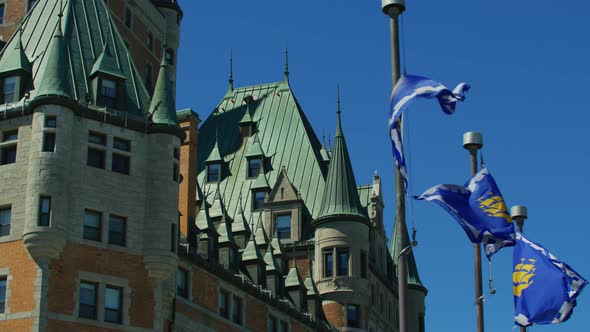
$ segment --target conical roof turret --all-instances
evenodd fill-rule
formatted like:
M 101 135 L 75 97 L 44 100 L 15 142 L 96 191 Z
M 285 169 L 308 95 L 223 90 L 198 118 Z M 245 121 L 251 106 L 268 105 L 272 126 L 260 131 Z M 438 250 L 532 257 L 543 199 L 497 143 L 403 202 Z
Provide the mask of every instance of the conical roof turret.
M 38 85 L 38 89 L 35 94 L 37 96 L 57 96 L 69 98 L 72 96 L 67 79 L 68 75 L 63 74 L 68 72 L 66 60 L 68 59 L 67 54 L 66 45 L 62 29 L 62 19 L 64 8 L 59 9 L 59 17 L 55 31 L 50 43 L 51 43 L 47 52 L 47 58 L 44 71 L 40 82 Z M 69 2 L 65 5 L 68 6 Z
M 349 155 L 341 124 L 340 100 L 338 97 L 337 127 L 334 142 L 333 153 L 331 157 L 321 208 L 316 221 L 333 217 L 345 216 L 364 221 L 367 220 L 366 210 L 362 206 L 359 199 L 357 187 Z
M 252 143 L 249 147 L 246 153 L 246 157 L 264 157 L 265 155 L 261 146 L 259 138 L 258 133 L 255 133 Z
M 231 227 L 231 223 L 227 216 L 223 216 L 220 224 L 218 229 L 219 237 L 219 244 L 221 245 L 225 244 L 229 244 L 235 247 L 237 247 L 238 246 L 233 236 L 233 232 Z
M 123 79 L 126 79 L 125 75 L 121 71 L 112 55 L 112 51 L 108 42 L 106 42 L 101 53 L 94 64 L 91 71 L 90 77 L 92 77 L 99 73 L 101 73 L 116 77 Z
M 176 111 L 175 100 L 173 93 L 172 83 L 170 78 L 171 76 L 168 63 L 165 56 L 163 56 L 161 61 L 159 73 L 149 110 L 153 124 L 166 126 L 179 127 Z
M 285 280 L 285 287 L 298 287 L 304 285 L 302 278 L 300 274 L 296 265 L 296 261 L 294 261 L 294 265 L 293 266 L 289 271 Z
M 407 254 L 407 260 L 408 282 L 411 288 L 413 287 L 417 289 L 422 290 L 426 295 L 427 290 L 421 281 L 418 270 L 413 250 L 410 250 Z M 398 234 L 398 224 L 396 223 L 393 230 L 393 235 L 391 238 L 390 253 L 392 257 L 395 264 L 397 264 L 397 259 L 396 259 L 399 255 L 398 245 L 401 241 Z M 411 243 L 410 238 L 408 232 L 404 232 L 403 236 L 404 238 L 402 243 L 407 243 L 409 246 Z
M 269 243 L 268 246 L 267 250 L 264 256 L 264 261 L 266 264 L 266 271 L 280 271 L 280 268 L 278 263 L 275 258 L 275 254 L 273 250 L 273 247 L 271 243 Z
M 263 260 L 263 258 L 258 248 L 259 244 L 256 239 L 257 238 L 256 234 L 252 234 L 242 254 L 242 262 L 246 262 L 256 260 Z
M 210 216 L 209 207 L 206 197 L 204 197 L 201 204 L 198 215 L 197 215 L 195 223 L 200 233 L 211 233 L 218 234 L 216 229 L 212 221 Z
M 235 217 L 234 221 L 232 225 L 232 231 L 235 233 L 240 232 L 244 232 L 248 234 L 252 233 L 251 232 L 250 227 L 246 219 L 246 217 L 243 210 L 242 203 L 242 199 L 240 195 L 238 203 L 238 210 Z
M 216 130 L 215 141 L 214 146 L 209 155 L 205 161 L 205 163 L 210 163 L 223 162 L 223 159 L 220 150 L 218 142 L 219 142 L 219 136 L 217 131 Z

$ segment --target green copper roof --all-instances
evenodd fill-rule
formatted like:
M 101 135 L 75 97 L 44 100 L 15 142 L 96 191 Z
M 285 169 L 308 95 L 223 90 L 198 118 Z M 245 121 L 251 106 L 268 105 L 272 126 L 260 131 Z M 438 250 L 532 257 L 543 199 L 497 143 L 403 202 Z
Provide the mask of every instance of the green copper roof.
M 251 232 L 250 227 L 243 212 L 241 196 L 239 199 L 238 210 L 236 216 L 235 214 L 235 219 L 232 225 L 232 230 L 234 233 L 243 232 L 250 234 Z
M 210 208 L 209 209 L 209 214 L 211 218 L 215 218 L 224 216 L 226 214 L 225 211 L 222 200 L 221 195 L 218 188 L 215 192 L 213 201 Z
M 300 286 L 304 284 L 300 274 L 296 266 L 295 262 L 294 261 L 294 266 L 290 269 L 285 280 L 285 287 L 295 287 Z
M 195 222 L 200 232 L 207 232 L 205 233 L 213 232 L 217 232 L 214 226 L 209 213 L 209 207 L 206 199 L 203 199 Z
M 223 159 L 220 152 L 218 142 L 218 136 L 216 132 L 215 137 L 215 141 L 214 145 L 205 161 L 207 163 L 223 162 Z
M 264 261 L 266 264 L 266 271 L 280 271 L 279 265 L 278 264 L 275 258 L 275 254 L 273 250 L 273 247 L 271 243 L 269 243 L 268 246 L 267 250 L 264 256 Z
M 266 176 L 265 174 L 261 172 L 252 182 L 251 189 L 270 189 L 270 186 L 266 178 Z
M 106 74 L 112 76 L 119 77 L 117 78 L 127 79 L 117 66 L 116 61 L 113 57 L 110 49 L 110 45 L 108 43 L 104 46 L 100 55 L 94 65 L 91 71 L 90 78 L 100 73 Z
M 253 237 L 255 237 L 259 240 L 257 240 L 258 245 L 265 245 L 268 243 L 269 239 L 262 222 L 262 215 L 260 212 L 259 216 L 259 220 L 256 229 L 255 229 Z
M 307 296 L 320 296 L 319 292 L 315 283 L 310 276 L 309 276 L 305 279 L 304 284 L 307 290 Z
M 222 218 L 221 222 L 218 228 L 219 238 L 219 244 L 224 244 L 229 243 L 233 245 L 233 246 L 237 246 L 237 244 L 234 239 L 230 220 L 226 217 L 222 217 Z
M 261 260 L 263 259 L 261 254 L 258 248 L 259 244 L 257 243 L 256 238 L 255 236 L 251 236 L 242 254 L 242 259 L 241 257 L 242 262 L 244 262 L 256 260 Z
M 205 187 L 218 184 L 206 184 L 206 162 L 211 154 L 218 156 L 215 150 L 219 148 L 219 155 L 228 161 L 227 177 L 219 184 L 227 211 L 232 216 L 236 215 L 240 195 L 244 200 L 244 206 L 252 206 L 251 186 L 256 182 L 247 180 L 247 161 L 246 154 L 252 139 L 244 140 L 239 130 L 239 124 L 249 106 L 241 102 L 247 96 L 252 96 L 253 100 L 250 104 L 251 117 L 257 120 L 257 133 L 262 151 L 268 156 L 265 171 L 266 178 L 271 188 L 275 185 L 280 171 L 284 165 L 289 178 L 298 191 L 308 211 L 315 217 L 318 213 L 324 189 L 326 169 L 322 164 L 320 153 L 321 145 L 289 86 L 281 82 L 234 89 L 230 97 L 224 97 L 215 110 L 205 121 L 200 128 L 198 155 L 198 179 Z M 221 133 L 216 147 L 216 130 Z M 245 212 L 247 219 L 252 212 L 248 207 Z
M 47 0 L 38 2 L 23 19 L 21 41 L 24 53 L 33 63 L 31 75 L 33 81 L 31 85 L 36 89 L 31 91 L 31 99 L 45 95 L 60 95 L 85 104 L 86 96 L 92 96 L 96 94 L 89 79 L 93 68 L 98 61 L 103 50 L 107 44 L 114 65 L 125 79 L 123 82 L 125 94 L 122 98 L 122 110 L 144 119 L 148 106 L 150 97 L 143 84 L 143 79 L 136 69 L 123 41 L 102 0 Z M 18 62 L 13 51 L 20 41 L 15 34 L 4 49 L 1 62 Z M 64 13 L 60 21 L 59 13 Z
M 22 33 L 20 27 L 16 33 L 15 37 L 14 46 L 6 50 L 5 53 L 0 60 L 0 73 L 6 73 L 14 71 L 21 70 L 28 73 L 32 73 L 32 65 L 29 60 L 23 48 L 22 41 Z
M 407 255 L 408 273 L 408 284 L 422 290 L 426 293 L 427 291 L 420 279 L 413 251 L 411 249 Z M 397 222 L 394 226 L 392 237 L 391 239 L 390 252 L 391 255 L 395 264 L 397 264 L 397 257 L 399 253 L 397 246 L 399 241 L 397 229 Z M 404 235 L 404 243 L 411 244 L 409 235 L 406 231 Z
M 261 146 L 260 141 L 258 137 L 258 134 L 256 133 L 251 140 L 252 141 L 247 151 L 246 156 L 247 157 L 260 157 L 264 156 L 264 153 Z
M 322 202 L 322 207 L 319 214 L 318 219 L 344 215 L 367 219 L 366 209 L 361 206 L 353 171 L 344 136 L 342 131 L 340 110 L 338 110 L 338 116 L 336 134 L 334 140 L 334 151 L 331 159 Z
M 250 107 L 248 104 L 246 111 L 245 110 L 244 115 L 242 118 L 239 122 L 239 124 L 245 124 L 252 123 L 254 122 L 251 116 L 250 111 Z M 233 93 L 233 89 L 232 87 L 232 91 Z
M 161 61 L 159 74 L 157 80 L 149 110 L 152 117 L 152 121 L 154 124 L 171 126 L 175 127 L 179 127 L 178 121 L 176 113 L 175 98 L 174 99 L 171 77 L 169 70 L 169 65 L 164 55 Z
M 62 30 L 61 18 L 62 14 L 58 14 L 59 19 L 47 53 L 47 60 L 45 70 L 42 78 L 37 88 L 37 96 L 50 95 L 60 96 L 70 98 L 71 96 L 69 85 L 67 78 L 64 74 L 67 69 L 66 58 L 66 46 Z

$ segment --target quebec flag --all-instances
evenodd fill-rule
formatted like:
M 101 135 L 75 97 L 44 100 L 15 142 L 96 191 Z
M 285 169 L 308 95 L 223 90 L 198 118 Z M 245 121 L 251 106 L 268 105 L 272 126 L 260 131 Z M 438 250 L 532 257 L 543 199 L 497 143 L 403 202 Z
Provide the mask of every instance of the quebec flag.
M 462 102 L 465 98 L 464 94 L 470 89 L 469 85 L 465 83 L 460 84 L 452 91 L 440 83 L 424 77 L 409 75 L 403 75 L 397 82 L 392 93 L 391 106 L 388 122 L 389 132 L 392 143 L 392 149 L 396 164 L 404 181 L 404 187 L 407 188 L 408 177 L 405 160 L 403 152 L 402 137 L 398 124 L 402 114 L 416 98 L 437 98 L 445 114 L 453 114 L 457 100 Z
M 527 239 L 521 234 L 517 232 L 513 260 L 514 265 L 513 280 L 513 287 L 515 310 L 515 322 L 519 325 L 525 327 L 535 324 L 554 324 L 563 322 L 569 319 L 576 304 L 576 299 L 588 282 L 566 264 L 560 261 L 542 246 Z
M 450 213 L 459 223 L 473 243 L 481 243 L 485 245 L 486 254 L 489 258 L 503 247 L 514 245 L 515 232 L 513 224 L 505 203 L 496 183 L 487 168 L 483 168 L 467 182 L 465 186 L 443 184 L 435 186 L 429 189 L 420 196 L 415 198 L 419 200 L 432 201 L 438 204 Z

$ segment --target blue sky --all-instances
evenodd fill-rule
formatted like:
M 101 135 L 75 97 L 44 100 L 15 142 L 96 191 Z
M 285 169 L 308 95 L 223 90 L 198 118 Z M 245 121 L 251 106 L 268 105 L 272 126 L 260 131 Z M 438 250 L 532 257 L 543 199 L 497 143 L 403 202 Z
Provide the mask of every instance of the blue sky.
M 417 194 L 437 183 L 463 184 L 469 175 L 469 156 L 462 146 L 462 134 L 467 131 L 483 131 L 485 161 L 501 189 L 508 205 L 528 205 L 530 218 L 525 224 L 525 233 L 531 239 L 544 245 L 584 276 L 590 279 L 589 249 L 587 239 L 590 229 L 587 219 L 590 149 L 586 125 L 590 119 L 587 101 L 590 51 L 588 40 L 590 3 L 572 0 L 566 4 L 546 0 L 506 2 L 476 0 L 408 1 L 408 11 L 404 14 L 405 62 L 408 73 L 432 77 L 451 87 L 464 80 L 473 86 L 466 100 L 451 117 L 442 113 L 435 102 L 423 101 L 413 104 L 406 124 L 410 139 L 407 152 L 411 163 L 412 193 Z M 386 226 L 390 234 L 395 212 L 393 165 L 387 133 L 386 119 L 391 88 L 388 20 L 380 11 L 380 1 L 300 1 L 264 0 L 248 1 L 227 0 L 223 1 L 183 1 L 182 44 L 179 54 L 178 108 L 191 107 L 205 120 L 226 92 L 230 48 L 234 54 L 234 76 L 237 86 L 278 81 L 283 77 L 285 43 L 289 44 L 291 85 L 318 136 L 324 131 L 333 135 L 335 127 L 336 85 L 341 85 L 344 130 L 359 185 L 370 183 L 374 169 L 382 175 L 385 193 Z M 416 253 L 422 280 L 428 288 L 426 323 L 429 331 L 469 332 L 475 329 L 472 246 L 463 232 L 451 217 L 433 203 L 415 202 L 408 206 L 408 225 L 416 224 L 419 244 Z M 512 249 L 506 249 L 495 256 L 493 269 L 497 294 L 485 302 L 486 330 L 491 331 L 510 331 L 513 326 L 512 271 Z M 535 327 L 534 331 L 584 331 L 590 323 L 590 290 L 580 296 L 575 312 L 570 321 L 560 325 Z M 483 275 L 487 280 L 487 265 Z

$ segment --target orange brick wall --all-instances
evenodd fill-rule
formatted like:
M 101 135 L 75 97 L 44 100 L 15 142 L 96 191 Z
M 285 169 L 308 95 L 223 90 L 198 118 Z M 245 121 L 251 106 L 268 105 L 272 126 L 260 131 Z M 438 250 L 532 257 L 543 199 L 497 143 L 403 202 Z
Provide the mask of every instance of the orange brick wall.
M 330 302 L 323 305 L 323 309 L 327 320 L 333 325 L 339 328 L 345 326 L 344 317 L 344 307 L 342 304 L 334 302 Z
M 27 8 L 27 0 L 6 0 L 2 2 L 5 3 L 4 24 L 0 25 L 0 34 L 2 37 L 1 39 L 6 42 L 9 40 L 12 35 L 16 30 L 22 19 L 26 13 Z
M 104 275 L 114 276 L 128 280 L 128 285 L 131 290 L 131 301 L 129 309 L 130 325 L 139 327 L 153 328 L 155 299 L 154 294 L 154 287 L 143 264 L 143 257 L 128 254 L 121 252 L 79 244 L 69 243 L 65 247 L 60 259 L 52 261 L 50 265 L 51 272 L 49 280 L 48 299 L 48 308 L 50 312 L 70 315 L 74 314 L 76 300 L 74 296 L 77 286 L 76 281 L 80 271 L 89 272 Z
M 9 312 L 12 314 L 22 312 L 31 312 L 35 310 L 36 303 L 34 298 L 36 270 L 37 266 L 35 262 L 29 255 L 27 250 L 22 241 L 14 241 L 0 244 L 0 252 L 3 252 L 0 256 L 0 268 L 9 268 L 11 279 L 8 283 L 10 294 L 8 301 Z M 0 331 L 30 331 L 33 323 L 33 319 L 21 319 L 5 321 L 0 321 Z
M 181 123 L 181 128 L 185 128 L 186 138 L 181 147 L 180 156 L 180 173 L 183 179 L 179 188 L 179 210 L 181 214 L 179 228 L 181 233 L 186 237 L 190 234 L 193 227 L 196 213 L 197 162 L 198 128 L 198 118 L 191 116 L 189 120 Z
M 99 327 L 90 326 L 72 322 L 68 322 L 52 320 L 49 320 L 46 331 L 49 332 L 63 332 L 67 331 L 86 332 L 120 332 L 121 330 L 108 329 L 103 327 L 99 328 Z
M 297 257 L 296 261 L 298 270 L 303 280 L 305 280 L 309 275 L 309 259 L 306 257 Z M 293 267 L 293 261 L 295 261 L 291 258 L 289 258 L 288 265 L 289 269 Z

